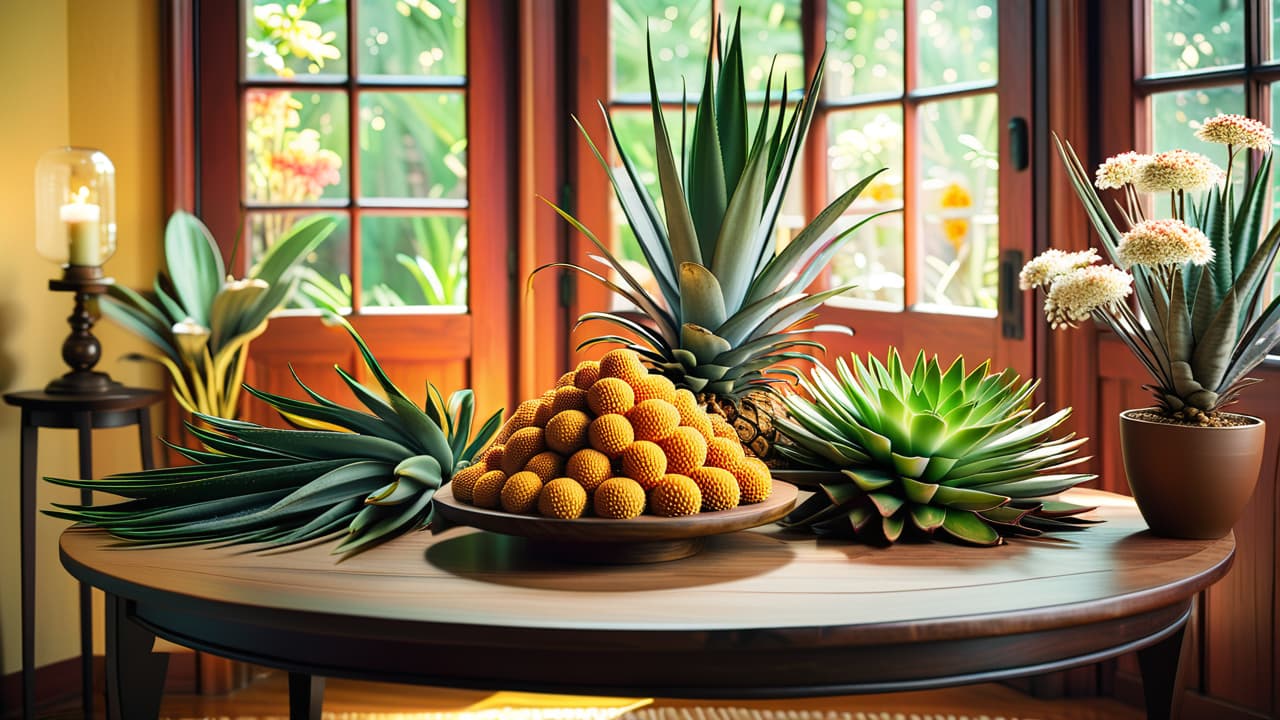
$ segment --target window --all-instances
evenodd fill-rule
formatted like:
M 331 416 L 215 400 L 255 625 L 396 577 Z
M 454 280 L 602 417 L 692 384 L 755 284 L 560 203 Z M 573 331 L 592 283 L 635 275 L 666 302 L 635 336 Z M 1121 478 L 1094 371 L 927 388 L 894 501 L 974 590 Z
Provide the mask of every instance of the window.
M 1275 21 L 1280 15 L 1280 0 L 1151 0 L 1135 4 L 1134 19 L 1140 49 L 1133 91 L 1140 120 L 1135 144 L 1156 153 L 1178 147 L 1203 151 L 1204 145 L 1193 137 L 1202 120 L 1220 113 L 1240 113 L 1274 125 L 1280 117 L 1280 27 Z M 1280 210 L 1280 184 L 1276 184 L 1276 206 Z M 1242 182 L 1243 173 L 1232 173 L 1236 183 Z M 1258 158 L 1250 156 L 1251 165 Z
M 256 259 L 300 216 L 320 211 L 340 216 L 339 230 L 312 256 L 296 303 L 369 311 L 397 307 L 433 306 L 463 312 L 467 303 L 468 174 L 466 0 L 303 0 L 293 3 L 253 0 L 244 4 L 245 53 L 241 89 L 245 116 L 243 197 L 252 259 Z

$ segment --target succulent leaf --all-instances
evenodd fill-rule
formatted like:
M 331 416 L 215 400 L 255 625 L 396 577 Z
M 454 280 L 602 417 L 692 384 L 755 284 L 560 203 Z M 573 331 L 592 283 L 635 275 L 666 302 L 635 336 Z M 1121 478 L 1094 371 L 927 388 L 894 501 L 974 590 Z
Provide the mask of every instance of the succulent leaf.
M 120 474 L 100 480 L 48 479 L 55 484 L 114 493 L 129 500 L 106 506 L 59 505 L 46 514 L 103 528 L 122 539 L 164 545 L 200 543 L 245 544 L 280 547 L 347 534 L 334 552 L 350 554 L 427 523 L 433 492 L 473 459 L 497 431 L 502 413 L 495 413 L 472 435 L 473 397 L 469 390 L 452 394 L 447 402 L 430 383 L 425 409 L 413 403 L 392 382 L 357 333 L 346 325 L 370 372 L 386 392 L 386 399 L 338 370 L 372 414 L 338 405 L 298 382 L 314 402 L 305 402 L 251 389 L 251 393 L 285 416 L 329 424 L 339 431 L 273 429 L 246 422 L 196 414 L 199 425 L 187 425 L 206 450 L 179 449 L 197 465 Z
M 1035 382 L 1024 382 L 1012 371 L 990 373 L 988 361 L 969 374 L 960 358 L 944 371 L 936 359 L 920 355 L 909 370 L 893 349 L 884 363 L 874 356 L 838 359 L 835 374 L 819 365 L 800 384 L 803 391 L 783 397 L 791 418 L 777 420 L 777 428 L 793 442 L 782 454 L 810 467 L 841 470 L 845 482 L 824 484 L 822 491 L 790 513 L 783 525 L 810 529 L 814 533 L 860 537 L 874 542 L 892 543 L 904 532 L 944 537 L 976 545 L 999 544 L 1003 535 L 1035 535 L 1042 530 L 1079 529 L 1086 524 L 1055 519 L 1087 510 L 1049 498 L 1095 476 L 1062 471 L 1080 461 L 1074 455 L 1084 441 L 1069 435 L 1054 440 L 1046 437 L 1071 414 L 1068 408 L 1037 419 L 1038 408 L 1029 406 Z M 1030 520 L 1046 518 L 1046 522 L 1033 526 Z M 849 522 L 834 522 L 841 513 Z

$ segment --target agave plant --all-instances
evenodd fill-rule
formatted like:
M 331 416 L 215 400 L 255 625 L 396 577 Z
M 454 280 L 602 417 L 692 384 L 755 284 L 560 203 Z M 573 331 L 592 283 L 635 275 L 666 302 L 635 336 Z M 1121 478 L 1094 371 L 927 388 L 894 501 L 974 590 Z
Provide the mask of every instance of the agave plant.
M 299 222 L 272 246 L 244 280 L 234 280 L 227 276 L 220 252 L 204 223 L 181 210 L 168 219 L 164 240 L 167 271 L 154 280 L 155 303 L 125 285 L 113 284 L 101 306 L 102 314 L 151 343 L 161 354 L 129 356 L 161 363 L 169 373 L 177 402 L 189 413 L 225 418 L 236 416 L 249 343 L 265 331 L 269 315 L 287 301 L 296 283 L 299 263 L 331 233 L 337 223 L 330 218 L 318 217 Z
M 967 373 L 962 357 L 943 370 L 935 357 L 926 362 L 922 352 L 909 372 L 894 349 L 884 364 L 871 355 L 865 364 L 855 354 L 852 369 L 841 357 L 835 374 L 819 365 L 801 385 L 808 397 L 793 392 L 784 398 L 791 417 L 776 419 L 782 431 L 795 445 L 778 445 L 779 451 L 801 465 L 842 471 L 842 479 L 828 483 L 784 519 L 784 525 L 809 529 L 818 534 L 849 536 L 890 544 L 908 531 L 927 536 L 940 532 L 950 539 L 977 545 L 996 545 L 1007 535 L 1038 535 L 1045 530 L 1075 530 L 1089 523 L 1074 516 L 1092 509 L 1049 498 L 1096 476 L 1062 471 L 1088 459 L 1073 457 L 1085 440 L 1070 435 L 1050 440 L 1047 435 L 1070 415 L 1069 407 L 1038 420 L 1029 402 L 1038 382 L 1022 382 L 1013 370 L 990 374 L 988 361 Z
M 691 133 L 683 126 L 674 142 L 663 115 L 650 44 L 649 73 L 655 152 L 663 213 L 640 179 L 607 111 L 601 106 L 622 166 L 614 169 L 579 123 L 587 143 L 609 178 L 658 289 L 658 297 L 648 291 L 619 258 L 585 226 L 560 207 L 552 207 L 596 246 L 604 273 L 570 264 L 549 264 L 583 273 L 629 301 L 644 315 L 643 323 L 612 312 L 588 312 L 578 323 L 599 319 L 625 332 L 594 338 L 582 344 L 613 343 L 631 347 L 680 387 L 696 392 L 709 411 L 721 413 L 734 422 L 745 443 L 759 456 L 769 457 L 773 438 L 768 409 L 781 410 L 774 397 L 760 393 L 799 373 L 778 363 L 791 360 L 813 360 L 809 351 L 822 345 L 806 338 L 804 325 L 823 302 L 852 288 L 847 284 L 811 294 L 805 291 L 852 232 L 876 216 L 837 230 L 837 221 L 875 176 L 869 176 L 842 194 L 777 253 L 775 225 L 821 90 L 822 62 L 801 99 L 789 107 L 787 80 L 783 78 L 780 107 L 776 112 L 766 102 L 750 132 L 739 22 L 734 25 L 721 55 L 717 29 L 709 54 Z M 746 413 L 738 402 L 749 395 L 755 402 Z M 770 98 L 774 81 L 771 72 L 766 93 Z
M 1241 115 L 1205 119 L 1198 134 L 1205 141 L 1228 145 L 1225 174 L 1204 156 L 1180 149 L 1152 156 L 1126 153 L 1108 160 L 1097 170 L 1097 188 L 1122 190 L 1127 203 L 1116 206 L 1127 231 L 1117 227 L 1069 143 L 1058 147 L 1077 193 L 1100 238 L 1107 258 L 1120 267 L 1093 264 L 1100 258 L 1091 253 L 1063 253 L 1052 250 L 1030 262 L 1023 274 L 1023 286 L 1047 289 L 1046 314 L 1059 327 L 1092 317 L 1114 329 L 1155 380 L 1150 386 L 1159 410 L 1167 416 L 1208 424 L 1219 409 L 1234 401 L 1242 389 L 1257 381 L 1247 377 L 1280 340 L 1280 297 L 1264 304 L 1271 269 L 1280 246 L 1280 223 L 1266 230 L 1262 224 L 1270 201 L 1271 129 Z M 1246 175 L 1242 196 L 1237 204 L 1231 178 L 1236 153 L 1247 148 L 1265 151 L 1253 172 Z M 1168 193 L 1171 219 L 1148 219 L 1139 197 L 1142 192 Z M 1123 301 L 1133 286 L 1146 324 Z M 1112 294 L 1077 292 L 1088 283 L 1100 288 L 1109 281 Z
M 252 423 L 196 414 L 208 428 L 190 422 L 187 429 L 206 446 L 203 451 L 171 446 L 196 465 L 119 474 L 100 480 L 48 479 L 55 484 L 111 492 L 128 500 L 105 506 L 58 505 L 49 515 L 103 528 L 121 539 L 151 544 L 254 543 L 276 547 L 341 536 L 334 553 L 354 553 L 429 522 L 433 493 L 473 459 L 497 430 L 502 412 L 493 414 L 471 438 L 474 403 L 472 390 L 453 392 L 447 400 L 429 383 L 426 405 L 420 408 L 393 384 L 358 334 L 348 326 L 369 370 L 385 394 L 385 398 L 338 368 L 338 374 L 369 412 L 347 408 L 318 394 L 294 375 L 301 389 L 316 402 L 300 401 L 247 387 L 248 391 L 273 407 L 298 429 L 272 429 Z

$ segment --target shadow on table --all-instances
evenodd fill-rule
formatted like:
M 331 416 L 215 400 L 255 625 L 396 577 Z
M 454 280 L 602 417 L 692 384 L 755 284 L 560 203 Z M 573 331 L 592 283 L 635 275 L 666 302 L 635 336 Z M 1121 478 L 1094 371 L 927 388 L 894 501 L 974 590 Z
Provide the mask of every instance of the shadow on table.
M 425 552 L 427 563 L 446 571 L 473 580 L 501 585 L 574 592 L 625 592 L 666 590 L 727 583 L 773 572 L 789 563 L 795 554 L 786 542 L 757 533 L 739 532 L 707 538 L 705 547 L 695 556 L 668 562 L 626 565 L 592 565 L 559 560 L 523 538 L 483 532 L 473 532 L 433 544 Z

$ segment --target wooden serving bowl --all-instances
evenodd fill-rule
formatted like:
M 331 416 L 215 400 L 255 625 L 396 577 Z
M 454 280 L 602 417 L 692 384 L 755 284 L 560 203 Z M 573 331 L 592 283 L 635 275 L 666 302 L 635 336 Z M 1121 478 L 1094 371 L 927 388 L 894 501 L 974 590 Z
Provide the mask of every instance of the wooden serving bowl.
M 700 550 L 707 536 L 732 532 L 771 523 L 784 517 L 794 506 L 798 492 L 797 487 L 774 479 L 770 497 L 761 503 L 740 506 L 734 509 L 673 518 L 645 515 L 625 520 L 587 517 L 571 520 L 512 514 L 499 510 L 481 508 L 462 503 L 453 496 L 451 485 L 446 485 L 434 494 L 435 510 L 451 524 L 470 526 L 495 533 L 525 537 L 539 550 L 559 559 L 601 564 L 631 564 L 669 561 L 691 556 Z

